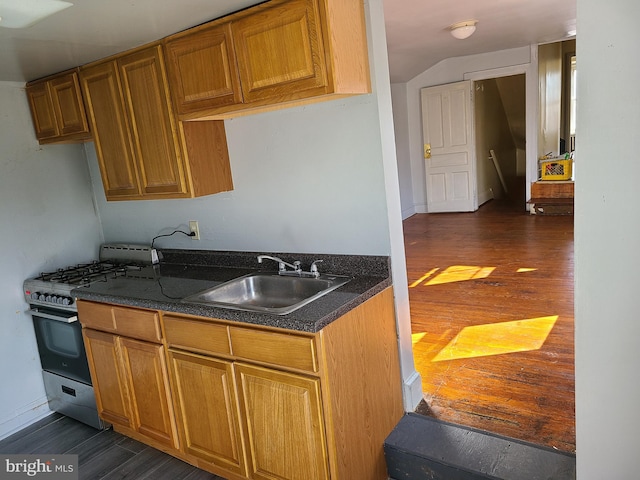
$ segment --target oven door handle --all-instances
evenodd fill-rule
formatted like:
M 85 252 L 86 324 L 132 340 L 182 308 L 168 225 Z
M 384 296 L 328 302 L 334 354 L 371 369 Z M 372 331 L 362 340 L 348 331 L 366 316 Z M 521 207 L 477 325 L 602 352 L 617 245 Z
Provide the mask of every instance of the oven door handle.
M 53 320 L 65 323 L 71 323 L 77 321 L 78 319 L 77 315 L 72 316 L 68 317 L 55 315 L 39 311 L 37 308 L 33 308 L 27 311 L 33 316 L 36 316 Z

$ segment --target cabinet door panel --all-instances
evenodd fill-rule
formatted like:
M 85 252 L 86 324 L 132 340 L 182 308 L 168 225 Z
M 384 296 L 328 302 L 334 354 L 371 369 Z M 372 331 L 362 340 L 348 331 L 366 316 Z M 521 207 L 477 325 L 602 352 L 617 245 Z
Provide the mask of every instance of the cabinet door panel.
M 267 9 L 257 14 L 240 19 L 232 24 L 233 37 L 237 55 L 244 101 L 248 103 L 267 98 L 284 98 L 290 94 L 296 94 L 304 90 L 321 88 L 327 86 L 327 77 L 324 48 L 321 36 L 317 3 L 313 0 L 294 0 L 282 5 Z M 316 91 L 308 95 L 322 93 Z
M 50 80 L 51 95 L 54 109 L 58 122 L 60 135 L 69 135 L 87 133 L 89 130 L 76 72 Z
M 321 405 L 319 380 L 302 376 L 244 364 L 236 364 L 236 372 L 242 416 L 245 420 L 246 437 L 249 445 L 250 474 L 251 478 L 268 480 L 279 479 L 295 480 L 322 479 L 328 478 L 327 455 Z
M 127 120 L 125 114 L 115 62 L 107 62 L 80 70 L 80 79 L 92 128 L 105 193 L 108 198 L 139 196 L 140 192 Z
M 56 119 L 48 87 L 46 82 L 43 82 L 27 87 L 27 94 L 32 115 L 36 137 L 38 140 L 54 137 L 59 135 Z
M 182 438 L 185 452 L 228 470 L 244 475 L 246 474 L 241 432 L 239 424 L 233 375 L 233 365 L 229 362 L 170 350 L 169 353 L 179 414 L 181 418 Z
M 83 335 L 97 403 L 98 413 L 105 420 L 112 423 L 131 427 L 131 416 L 128 406 L 128 399 L 124 374 L 120 367 L 117 343 L 117 336 L 88 329 L 83 329 Z
M 178 113 L 183 114 L 202 110 L 223 105 L 238 104 L 242 101 L 238 74 L 231 37 L 230 24 L 224 24 L 197 32 L 184 37 L 177 38 L 166 43 L 167 67 L 175 105 Z
M 171 407 L 165 361 L 162 345 L 156 344 L 120 337 L 124 367 L 128 374 L 129 389 L 131 397 L 134 423 L 133 428 L 142 434 L 176 448 L 175 423 Z
M 186 189 L 184 171 L 177 141 L 177 130 L 172 115 L 169 93 L 166 86 L 166 78 L 160 52 L 160 47 L 156 46 L 119 58 L 118 63 L 128 116 L 130 121 L 134 148 L 138 162 L 141 185 L 144 194 L 184 193 Z

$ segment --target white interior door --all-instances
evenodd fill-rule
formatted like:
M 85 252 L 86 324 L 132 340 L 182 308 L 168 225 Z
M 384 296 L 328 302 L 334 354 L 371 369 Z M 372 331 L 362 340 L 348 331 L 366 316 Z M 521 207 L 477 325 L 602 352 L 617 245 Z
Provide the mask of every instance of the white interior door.
M 473 138 L 471 100 L 471 81 L 462 82 L 420 89 L 421 94 L 426 182 L 427 208 L 429 213 L 475 211 L 478 207 L 476 188 L 475 157 L 475 148 Z

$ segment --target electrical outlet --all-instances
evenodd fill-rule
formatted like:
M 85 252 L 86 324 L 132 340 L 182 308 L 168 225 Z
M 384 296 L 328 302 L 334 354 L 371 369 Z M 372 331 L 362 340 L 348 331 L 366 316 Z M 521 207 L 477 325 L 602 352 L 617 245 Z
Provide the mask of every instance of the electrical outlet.
M 190 232 L 195 233 L 195 235 L 191 237 L 194 240 L 200 240 L 200 236 L 199 229 L 198 221 L 189 221 L 189 226 Z

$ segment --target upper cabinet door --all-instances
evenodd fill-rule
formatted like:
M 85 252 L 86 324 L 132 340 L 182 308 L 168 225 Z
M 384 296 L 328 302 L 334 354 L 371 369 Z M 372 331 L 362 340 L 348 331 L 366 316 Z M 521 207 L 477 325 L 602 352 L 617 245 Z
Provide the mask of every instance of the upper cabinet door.
M 141 187 L 144 194 L 179 194 L 187 191 L 176 125 L 174 120 L 160 46 L 156 45 L 119 58 L 117 59 L 125 106 L 131 126 L 132 141 L 138 164 Z
M 89 133 L 89 129 L 79 85 L 77 73 L 73 72 L 56 78 L 50 81 L 50 89 L 53 107 L 58 122 L 59 132 L 60 136 Z
M 86 141 L 92 137 L 89 129 L 79 85 L 77 72 L 74 70 L 49 77 L 28 84 L 26 89 L 37 139 L 42 143 L 64 143 Z
M 313 0 L 294 0 L 261 11 L 232 22 L 232 30 L 239 68 L 244 101 L 248 103 L 265 99 L 284 101 L 290 99 L 292 94 L 310 90 L 306 96 L 326 94 L 327 76 L 323 39 L 317 2 Z
M 233 49 L 230 24 L 226 23 L 180 36 L 166 42 L 165 53 L 167 60 L 167 68 L 175 106 L 178 114 L 190 113 L 224 105 L 234 105 L 242 102 L 238 72 Z
M 124 108 L 115 62 L 110 61 L 82 69 L 80 73 L 80 80 L 91 124 L 106 197 L 111 199 L 140 196 L 140 192 L 129 131 Z
M 45 81 L 27 87 L 27 94 L 32 115 L 36 137 L 39 140 L 55 137 L 59 135 L 57 124 L 48 85 Z

